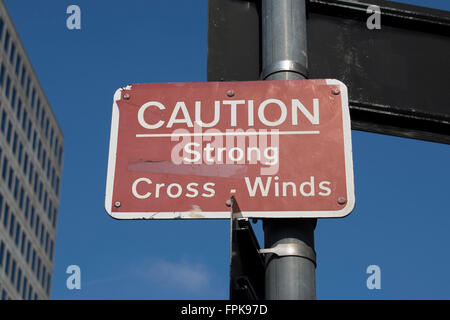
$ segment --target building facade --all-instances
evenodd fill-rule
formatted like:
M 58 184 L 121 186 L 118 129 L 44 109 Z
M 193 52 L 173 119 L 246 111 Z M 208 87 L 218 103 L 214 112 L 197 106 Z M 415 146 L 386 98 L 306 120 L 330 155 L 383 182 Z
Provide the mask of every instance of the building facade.
M 46 299 L 50 298 L 55 246 L 56 228 L 63 155 L 63 137 L 62 132 L 52 111 L 4 4 L 0 0 L 0 299 Z

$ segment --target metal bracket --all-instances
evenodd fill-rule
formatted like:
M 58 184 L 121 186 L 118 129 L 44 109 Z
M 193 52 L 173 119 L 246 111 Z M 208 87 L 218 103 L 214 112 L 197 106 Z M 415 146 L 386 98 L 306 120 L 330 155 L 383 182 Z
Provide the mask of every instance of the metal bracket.
M 282 60 L 274 63 L 264 69 L 261 74 L 261 80 L 264 80 L 271 75 L 278 72 L 294 72 L 300 74 L 306 78 L 308 73 L 306 67 L 299 63 L 291 60 Z
M 260 253 L 269 254 L 274 254 L 281 257 L 284 256 L 295 256 L 304 257 L 312 261 L 316 266 L 316 255 L 313 249 L 306 245 L 302 243 L 285 243 L 281 244 L 277 244 L 274 248 L 260 249 L 259 251 Z
M 247 218 L 242 217 L 241 211 L 234 196 L 226 202 L 227 206 L 231 207 L 230 228 L 230 300 L 260 300 L 264 298 L 264 276 L 265 270 L 263 257 L 259 253 L 260 248 L 258 242 L 251 225 Z

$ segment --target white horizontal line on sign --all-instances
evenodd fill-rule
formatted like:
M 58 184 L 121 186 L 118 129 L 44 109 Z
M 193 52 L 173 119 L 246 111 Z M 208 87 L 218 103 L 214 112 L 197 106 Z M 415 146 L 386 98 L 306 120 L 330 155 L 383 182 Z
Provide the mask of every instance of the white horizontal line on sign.
M 203 133 L 178 133 L 156 134 L 136 134 L 136 138 L 147 138 L 168 137 L 181 137 L 204 136 L 242 136 L 265 135 L 305 135 L 320 134 L 320 131 L 280 131 L 276 132 L 237 132 Z

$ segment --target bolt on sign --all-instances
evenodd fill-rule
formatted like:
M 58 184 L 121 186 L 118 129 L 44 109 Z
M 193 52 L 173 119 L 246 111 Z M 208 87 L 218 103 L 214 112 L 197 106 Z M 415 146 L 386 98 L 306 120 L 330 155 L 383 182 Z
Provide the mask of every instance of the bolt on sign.
M 230 212 L 225 206 L 226 200 L 235 195 L 244 217 L 273 218 L 314 217 L 344 217 L 352 211 L 355 201 L 354 193 L 350 122 L 347 89 L 344 84 L 336 80 L 289 80 L 283 81 L 225 82 L 153 84 L 135 84 L 117 90 L 114 96 L 105 204 L 106 211 L 114 218 L 125 219 L 230 218 Z

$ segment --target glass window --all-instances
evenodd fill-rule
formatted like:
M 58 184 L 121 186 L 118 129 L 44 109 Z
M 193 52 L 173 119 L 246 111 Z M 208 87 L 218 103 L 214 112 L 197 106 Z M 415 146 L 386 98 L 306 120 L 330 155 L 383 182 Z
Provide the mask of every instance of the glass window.
M 42 129 L 44 129 L 45 117 L 45 110 L 43 107 L 41 112 L 40 119 L 41 120 L 40 123 Z
M 55 176 L 55 170 L 52 166 L 51 182 L 51 184 L 52 188 L 54 188 Z
M 1 241 L 0 244 L 0 266 L 4 265 L 3 264 L 3 258 L 4 260 L 3 256 L 4 258 L 5 245 L 3 241 Z
M 11 212 L 11 216 L 9 229 L 9 233 L 11 237 L 12 239 L 14 234 L 15 220 L 15 216 L 13 212 Z
M 19 223 L 16 224 L 15 242 L 16 246 L 19 246 L 19 243 L 21 235 L 21 228 Z
M 31 283 L 29 285 L 28 291 L 28 295 L 27 299 L 30 300 L 32 299 L 33 291 L 33 289 Z
M 49 158 L 47 161 L 47 179 L 50 179 L 50 174 L 51 162 Z
M 45 134 L 46 138 L 48 138 L 49 128 L 49 120 L 50 119 L 46 118 L 45 130 Z
M 55 129 L 51 128 L 50 133 L 50 151 L 53 146 L 54 130 Z
M 21 57 L 18 53 L 17 57 L 16 64 L 15 72 L 18 77 L 19 75 L 19 74 L 21 63 Z
M 10 95 L 11 80 L 9 76 L 7 76 L 5 91 L 5 94 L 8 99 L 9 99 Z
M 56 138 L 54 149 L 54 154 L 56 157 L 57 153 L 58 141 L 58 138 Z
M 43 207 L 46 212 L 47 208 L 48 195 L 46 190 L 44 193 L 44 196 Z
M 43 150 L 43 153 L 41 165 L 43 169 L 44 171 L 45 169 L 45 165 L 47 157 L 46 156 L 46 152 L 47 151 Z
M 27 98 L 29 98 L 29 93 L 31 82 L 29 75 L 27 78 L 27 82 L 26 93 Z
M 50 240 L 50 260 L 53 261 L 54 245 L 54 244 L 53 240 Z
M 29 119 L 27 119 L 28 117 L 27 111 L 24 107 L 23 111 L 22 126 L 24 133 L 26 129 L 27 120 Z M 19 100 L 21 106 L 21 100 Z
M 27 195 L 25 202 L 25 207 L 24 214 L 26 219 L 28 219 L 29 211 L 29 198 Z
M 34 151 L 36 150 L 37 134 L 36 130 L 33 130 L 33 139 L 32 146 Z
M 16 132 L 15 131 L 13 138 L 13 143 L 12 148 L 13 154 L 16 154 L 17 148 L 17 144 L 18 136 Z
M 36 118 L 39 119 L 39 115 L 41 110 L 40 109 L 41 105 L 40 104 L 40 98 L 37 99 L 36 114 Z M 41 126 L 42 128 L 42 125 Z
M 34 224 L 35 209 L 33 205 L 31 208 L 30 223 L 30 227 L 33 228 Z
M 7 52 L 8 52 L 9 45 L 10 35 L 8 29 L 6 32 L 4 44 L 4 51 Z
M 34 229 L 35 233 L 35 235 L 38 239 L 39 233 L 40 219 L 39 215 L 36 215 L 36 219 L 35 230 Z
M 21 86 L 24 87 L 26 74 L 26 70 L 25 65 L 22 65 L 21 81 Z
M 49 234 L 50 233 L 46 232 L 45 241 L 45 251 L 48 255 L 49 236 Z
M 22 102 L 20 98 L 18 98 L 17 109 L 16 116 L 19 121 L 20 122 L 22 110 Z
M 10 250 L 7 250 L 5 262 L 5 272 L 8 276 L 9 274 L 9 267 L 11 256 L 10 252 L 8 251 Z
M 11 121 L 8 120 L 8 127 L 6 137 L 6 139 L 9 145 L 11 139 L 12 129 L 12 125 Z
M 49 203 L 48 218 L 50 222 L 51 218 L 51 215 L 53 211 L 53 203 L 50 197 L 49 199 Z
M 11 105 L 12 109 L 15 109 L 16 98 L 17 92 L 14 86 L 12 90 L 11 101 Z
M 26 261 L 28 264 L 30 260 L 31 244 L 30 240 L 27 240 L 27 244 L 26 257 Z
M 56 226 L 57 218 L 57 208 L 55 208 L 53 212 L 52 223 L 53 228 L 57 227 Z
M 39 160 L 41 157 L 41 152 L 42 144 L 39 138 L 38 147 L 37 156 Z
M 22 279 L 22 271 L 19 267 L 18 269 L 17 278 L 16 288 L 17 292 L 20 292 L 20 290 Z
M 2 64 L 0 68 L 0 84 L 3 88 L 5 76 L 5 67 L 3 63 Z
M 2 171 L 2 177 L 5 181 L 6 179 L 7 172 L 8 166 L 8 160 L 5 155 L 4 159 Z
M 26 235 L 24 231 L 22 231 L 21 249 L 21 254 L 24 255 L 25 251 Z
M 40 257 L 38 257 L 37 268 L 37 273 L 36 271 L 37 277 L 39 280 L 41 268 L 41 261 Z
M 21 186 L 20 190 L 19 205 L 20 209 L 23 209 L 24 195 L 24 188 L 22 187 Z
M 22 293 L 22 299 L 25 300 L 26 298 L 26 291 L 28 287 L 28 279 L 24 276 L 23 282 Z
M 18 162 L 20 166 L 22 162 L 23 146 L 23 145 L 20 141 L 19 145 L 18 154 Z
M 38 180 L 38 175 L 39 174 L 35 173 L 34 178 L 34 187 L 33 189 L 35 193 L 37 192 Z
M 46 291 L 47 295 L 50 295 L 50 286 L 51 276 L 49 273 L 47 276 Z
M 42 270 L 41 284 L 44 289 L 45 287 L 45 283 L 46 273 L 47 273 L 45 265 L 43 265 Z
M 36 92 L 34 88 L 32 89 L 31 104 L 32 109 L 34 109 L 35 98 Z
M 62 158 L 63 150 L 61 145 L 59 148 L 58 161 L 59 165 L 63 164 L 62 163 Z
M 43 184 L 41 181 L 39 184 L 39 202 L 42 203 L 43 189 Z
M 56 193 L 58 197 L 59 195 L 59 189 L 60 185 L 59 187 L 60 181 L 58 176 L 56 179 Z
M 28 120 L 27 136 L 28 141 L 30 141 L 31 137 L 32 128 L 32 124 L 31 120 Z
M 15 281 L 16 267 L 16 261 L 13 257 L 12 261 L 11 270 L 11 276 L 10 278 L 12 283 L 16 282 Z
M 31 261 L 32 259 L 31 266 L 33 271 L 35 270 L 36 260 L 36 252 L 34 248 L 32 253 L 32 257 Z
M 4 132 L 5 130 L 7 118 L 6 112 L 3 109 L 2 113 L 1 124 L 1 131 Z
M 1 39 L 3 32 L 4 26 L 4 22 L 2 18 L 0 16 L 0 39 Z
M 16 46 L 14 42 L 12 42 L 10 54 L 10 59 L 9 59 L 11 64 L 13 65 L 14 61 L 15 55 Z
M 3 224 L 6 229 L 8 223 L 9 217 L 9 208 L 8 204 L 5 204 L 5 209 L 4 211 Z
M 26 151 L 24 154 L 23 170 L 25 176 L 26 176 L 28 167 L 28 155 Z
M 8 188 L 12 191 L 13 191 L 12 186 L 14 175 L 13 169 L 10 166 L 9 171 L 8 184 Z
M 14 192 L 14 197 L 17 201 L 18 198 L 18 195 L 19 181 L 17 176 L 15 177 Z
M 28 177 L 29 183 L 30 185 L 32 182 L 32 180 L 34 168 L 33 164 L 30 160 L 30 168 Z
M 44 243 L 44 236 L 45 232 L 44 228 L 44 224 L 42 222 L 40 230 L 40 241 L 41 247 Z

